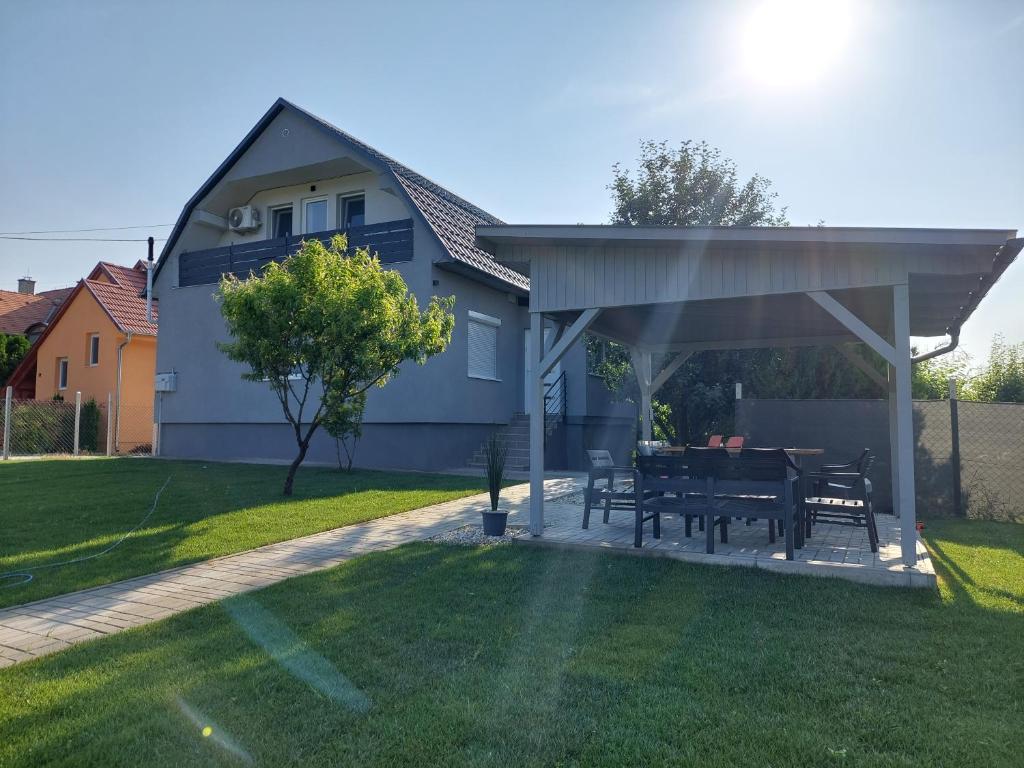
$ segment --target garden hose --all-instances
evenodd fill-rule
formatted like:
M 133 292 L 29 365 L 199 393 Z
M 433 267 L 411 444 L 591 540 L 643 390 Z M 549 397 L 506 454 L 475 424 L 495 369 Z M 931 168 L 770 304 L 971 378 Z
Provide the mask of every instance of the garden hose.
M 170 475 L 156 493 L 150 509 L 140 521 L 117 540 L 98 552 L 68 560 L 40 565 L 0 574 L 0 582 L 14 582 L 5 584 L 2 588 L 7 589 L 18 587 L 30 583 L 34 578 L 34 572 L 47 569 L 57 568 L 87 561 L 109 553 L 142 527 L 155 512 L 161 495 L 171 481 L 173 475 Z

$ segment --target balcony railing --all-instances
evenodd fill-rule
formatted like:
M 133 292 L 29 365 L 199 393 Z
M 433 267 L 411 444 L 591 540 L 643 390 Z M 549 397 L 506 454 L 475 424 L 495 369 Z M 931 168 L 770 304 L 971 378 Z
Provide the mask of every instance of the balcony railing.
M 413 219 L 405 219 L 342 229 L 244 243 L 209 249 L 180 253 L 179 258 L 179 287 L 217 283 L 222 275 L 231 274 L 243 277 L 252 272 L 258 273 L 270 261 L 280 261 L 297 250 L 303 240 L 319 240 L 327 245 L 335 235 L 347 233 L 349 248 L 364 247 L 377 254 L 381 262 L 392 263 L 412 260 L 413 254 Z

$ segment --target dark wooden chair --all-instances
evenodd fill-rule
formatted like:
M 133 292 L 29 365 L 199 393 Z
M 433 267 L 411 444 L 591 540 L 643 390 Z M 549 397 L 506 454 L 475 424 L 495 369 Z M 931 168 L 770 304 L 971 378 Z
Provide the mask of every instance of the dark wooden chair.
M 635 526 L 634 547 L 642 547 L 643 523 L 653 520 L 653 534 L 656 539 L 661 538 L 661 513 L 678 514 L 685 522 L 685 536 L 690 537 L 692 530 L 692 520 L 696 517 L 704 528 L 704 511 L 709 491 L 709 478 L 692 478 L 687 466 L 686 457 L 689 450 L 682 456 L 638 456 L 636 473 Z
M 611 510 L 634 510 L 635 489 L 634 474 L 634 467 L 616 466 L 610 452 L 606 450 L 587 450 L 592 465 L 588 475 L 588 482 L 585 494 L 584 514 L 582 528 L 588 529 L 592 506 L 596 504 L 603 507 L 603 523 L 608 524 Z M 617 480 L 628 480 L 634 484 L 628 486 L 622 485 L 616 486 Z M 603 487 L 597 484 L 601 481 L 605 481 Z
M 844 465 L 824 465 L 830 468 L 847 469 L 854 465 L 857 471 L 837 471 L 812 473 L 810 478 L 814 484 L 815 495 L 804 499 L 804 506 L 806 511 L 804 536 L 809 537 L 813 536 L 813 526 L 818 523 L 827 523 L 867 528 L 871 552 L 877 552 L 879 538 L 874 513 L 870 482 L 867 476 L 874 462 L 874 458 L 866 450 L 859 459 Z

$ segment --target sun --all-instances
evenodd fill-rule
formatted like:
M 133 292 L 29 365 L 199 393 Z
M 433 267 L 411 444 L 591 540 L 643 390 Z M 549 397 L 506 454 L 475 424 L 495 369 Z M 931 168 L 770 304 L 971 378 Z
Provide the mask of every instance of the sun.
M 853 23 L 853 15 L 850 3 L 839 0 L 766 0 L 756 6 L 742 25 L 741 54 L 743 68 L 747 75 L 761 86 L 768 88 L 790 88 L 806 86 L 818 82 L 835 69 L 846 52 Z

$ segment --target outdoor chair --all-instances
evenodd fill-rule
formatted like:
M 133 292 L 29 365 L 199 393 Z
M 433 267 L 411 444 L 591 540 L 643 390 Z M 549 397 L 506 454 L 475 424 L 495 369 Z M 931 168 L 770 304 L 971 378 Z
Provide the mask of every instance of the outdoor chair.
M 806 512 L 804 536 L 812 537 L 812 526 L 819 522 L 867 528 L 871 552 L 878 552 L 878 532 L 874 514 L 870 483 L 867 477 L 875 458 L 866 452 L 857 461 L 844 465 L 824 465 L 828 467 L 839 467 L 845 469 L 851 466 L 857 466 L 856 472 L 818 472 L 811 475 L 816 494 L 803 500 Z
M 612 508 L 634 510 L 635 485 L 615 487 L 617 478 L 632 481 L 635 473 L 633 467 L 616 466 L 610 452 L 606 450 L 588 450 L 587 453 L 592 465 L 588 475 L 588 482 L 585 494 L 583 529 L 588 529 L 592 506 L 596 503 L 603 506 L 603 522 L 608 524 Z M 601 480 L 606 481 L 603 487 L 596 485 Z
M 709 491 L 709 480 L 705 478 L 694 479 L 690 474 L 684 456 L 641 456 L 637 457 L 635 511 L 635 529 L 634 546 L 640 548 L 642 544 L 643 524 L 649 520 L 653 520 L 653 534 L 656 539 L 661 538 L 661 513 L 668 513 L 680 515 L 685 520 L 685 536 L 691 536 L 693 518 L 697 516 L 703 530 L 704 513 Z
M 742 436 L 732 436 L 728 438 L 724 446 L 728 449 L 742 449 L 745 441 L 745 438 Z
M 723 543 L 728 543 L 728 525 L 732 517 L 768 520 L 769 544 L 776 540 L 776 524 L 780 523 L 785 537 L 786 559 L 794 560 L 794 549 L 803 543 L 796 524 L 800 520 L 799 493 L 802 473 L 783 449 L 746 449 L 733 456 L 723 450 L 695 449 L 684 454 L 691 475 L 711 477 L 712 501 L 706 510 L 707 552 L 714 553 L 714 540 L 712 528 L 716 525 L 720 528 L 720 538 Z
M 813 488 L 813 495 L 821 497 L 860 498 L 868 505 L 872 505 L 872 485 L 866 471 L 874 460 L 869 449 L 865 448 L 857 459 L 843 464 L 823 464 L 816 471 L 809 474 L 808 478 Z
M 722 447 L 724 438 L 722 435 L 712 435 L 709 439 L 707 447 L 712 448 L 718 448 Z

